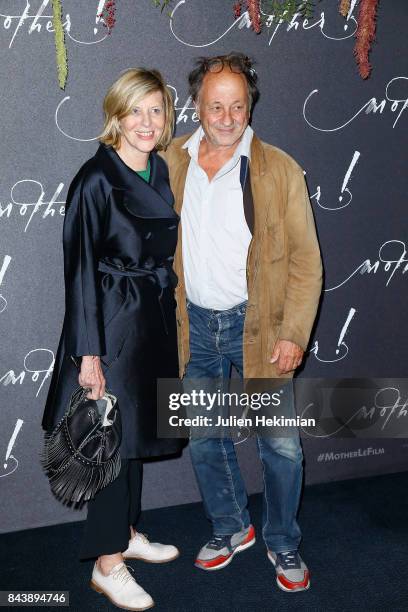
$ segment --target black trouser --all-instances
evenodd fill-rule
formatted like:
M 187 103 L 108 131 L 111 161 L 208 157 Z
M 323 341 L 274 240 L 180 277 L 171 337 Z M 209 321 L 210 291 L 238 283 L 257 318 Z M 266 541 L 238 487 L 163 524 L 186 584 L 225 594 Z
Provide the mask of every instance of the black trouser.
M 110 484 L 98 492 L 92 500 L 88 502 L 88 509 L 80 555 L 80 560 L 126 551 L 130 537 L 130 525 L 135 526 L 139 518 L 141 507 L 141 495 L 143 468 L 142 459 L 122 459 L 121 469 L 117 478 Z

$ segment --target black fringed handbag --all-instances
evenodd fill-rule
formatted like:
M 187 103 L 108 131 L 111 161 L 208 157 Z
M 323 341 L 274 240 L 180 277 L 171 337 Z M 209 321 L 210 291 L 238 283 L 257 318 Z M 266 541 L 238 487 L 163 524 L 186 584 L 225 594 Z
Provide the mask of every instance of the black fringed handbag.
M 113 394 L 106 392 L 103 398 L 98 400 L 88 399 L 87 394 L 91 389 L 79 387 L 71 397 L 67 411 L 54 430 L 45 434 L 44 448 L 41 457 L 41 463 L 49 480 L 52 492 L 58 500 L 65 504 L 82 504 L 94 497 L 97 492 L 109 484 L 118 476 L 121 465 L 120 453 L 121 433 L 121 419 L 117 399 Z

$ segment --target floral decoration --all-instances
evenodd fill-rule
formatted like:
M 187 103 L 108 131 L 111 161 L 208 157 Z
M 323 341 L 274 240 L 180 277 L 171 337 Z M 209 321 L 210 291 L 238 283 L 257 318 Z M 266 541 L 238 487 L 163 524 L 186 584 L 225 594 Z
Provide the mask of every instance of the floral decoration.
M 311 19 L 315 5 L 319 0 L 233 0 L 232 9 L 235 18 L 240 18 L 246 11 L 252 28 L 258 35 L 262 29 L 262 25 L 273 17 L 275 21 L 285 21 L 290 22 L 297 14 L 306 19 Z M 370 76 L 372 67 L 369 61 L 369 56 L 376 34 L 376 23 L 379 0 L 359 0 L 355 48 L 353 52 L 358 66 L 360 76 L 365 80 Z M 68 74 L 67 55 L 63 25 L 61 0 L 51 0 L 53 11 L 53 24 L 55 35 L 56 59 L 59 87 L 65 89 Z M 101 13 L 98 15 L 110 35 L 116 23 L 116 0 L 105 0 Z M 345 19 L 349 17 L 351 5 L 351 0 L 339 0 L 338 11 Z M 171 5 L 175 0 L 152 0 L 153 4 L 162 11 Z
M 108 29 L 108 34 L 110 34 L 116 22 L 115 11 L 116 13 L 116 7 L 115 0 L 106 0 L 101 13 L 97 16 L 101 18 L 104 26 Z
M 340 14 L 344 17 L 348 17 L 347 16 L 350 9 L 351 3 L 350 5 L 350 0 L 340 0 L 339 9 Z
M 360 0 L 358 18 L 358 28 L 356 34 L 356 42 L 354 50 L 354 54 L 359 70 L 360 76 L 364 79 L 368 78 L 371 72 L 372 65 L 369 62 L 369 55 L 372 43 L 375 39 L 376 27 L 376 15 L 379 0 Z
M 67 52 L 65 44 L 65 35 L 62 20 L 62 9 L 60 0 L 52 0 L 53 18 L 53 25 L 55 36 L 56 59 L 58 79 L 59 85 L 61 89 L 65 89 L 68 71 L 67 60 Z

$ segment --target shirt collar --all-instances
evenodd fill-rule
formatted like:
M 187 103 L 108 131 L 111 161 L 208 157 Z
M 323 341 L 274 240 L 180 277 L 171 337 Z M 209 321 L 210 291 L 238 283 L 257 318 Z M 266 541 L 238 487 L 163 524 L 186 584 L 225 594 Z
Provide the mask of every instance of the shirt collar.
M 254 132 L 248 124 L 244 132 L 240 142 L 233 155 L 230 161 L 232 160 L 236 163 L 241 156 L 246 156 L 250 161 L 251 155 L 251 145 Z M 199 126 L 186 142 L 182 146 L 183 149 L 188 149 L 189 156 L 198 163 L 198 154 L 200 142 L 204 136 L 203 128 Z

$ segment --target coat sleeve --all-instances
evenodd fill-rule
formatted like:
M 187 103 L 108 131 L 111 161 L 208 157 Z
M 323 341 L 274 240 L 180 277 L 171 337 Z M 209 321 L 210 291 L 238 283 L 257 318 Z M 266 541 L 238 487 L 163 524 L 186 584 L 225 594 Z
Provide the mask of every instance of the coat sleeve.
M 66 309 L 64 325 L 65 329 L 66 353 L 73 356 L 94 355 L 101 356 L 106 352 L 100 287 L 98 281 L 98 262 L 102 245 L 106 204 L 106 199 L 98 178 L 82 169 L 71 184 L 68 194 L 65 215 L 63 233 L 65 292 L 65 303 Z
M 287 207 L 285 219 L 285 229 L 288 242 L 289 256 L 288 273 L 283 318 L 279 335 L 280 339 L 292 341 L 306 350 L 318 307 L 322 284 L 322 265 L 319 247 L 312 210 L 303 173 L 297 164 L 289 176 Z

